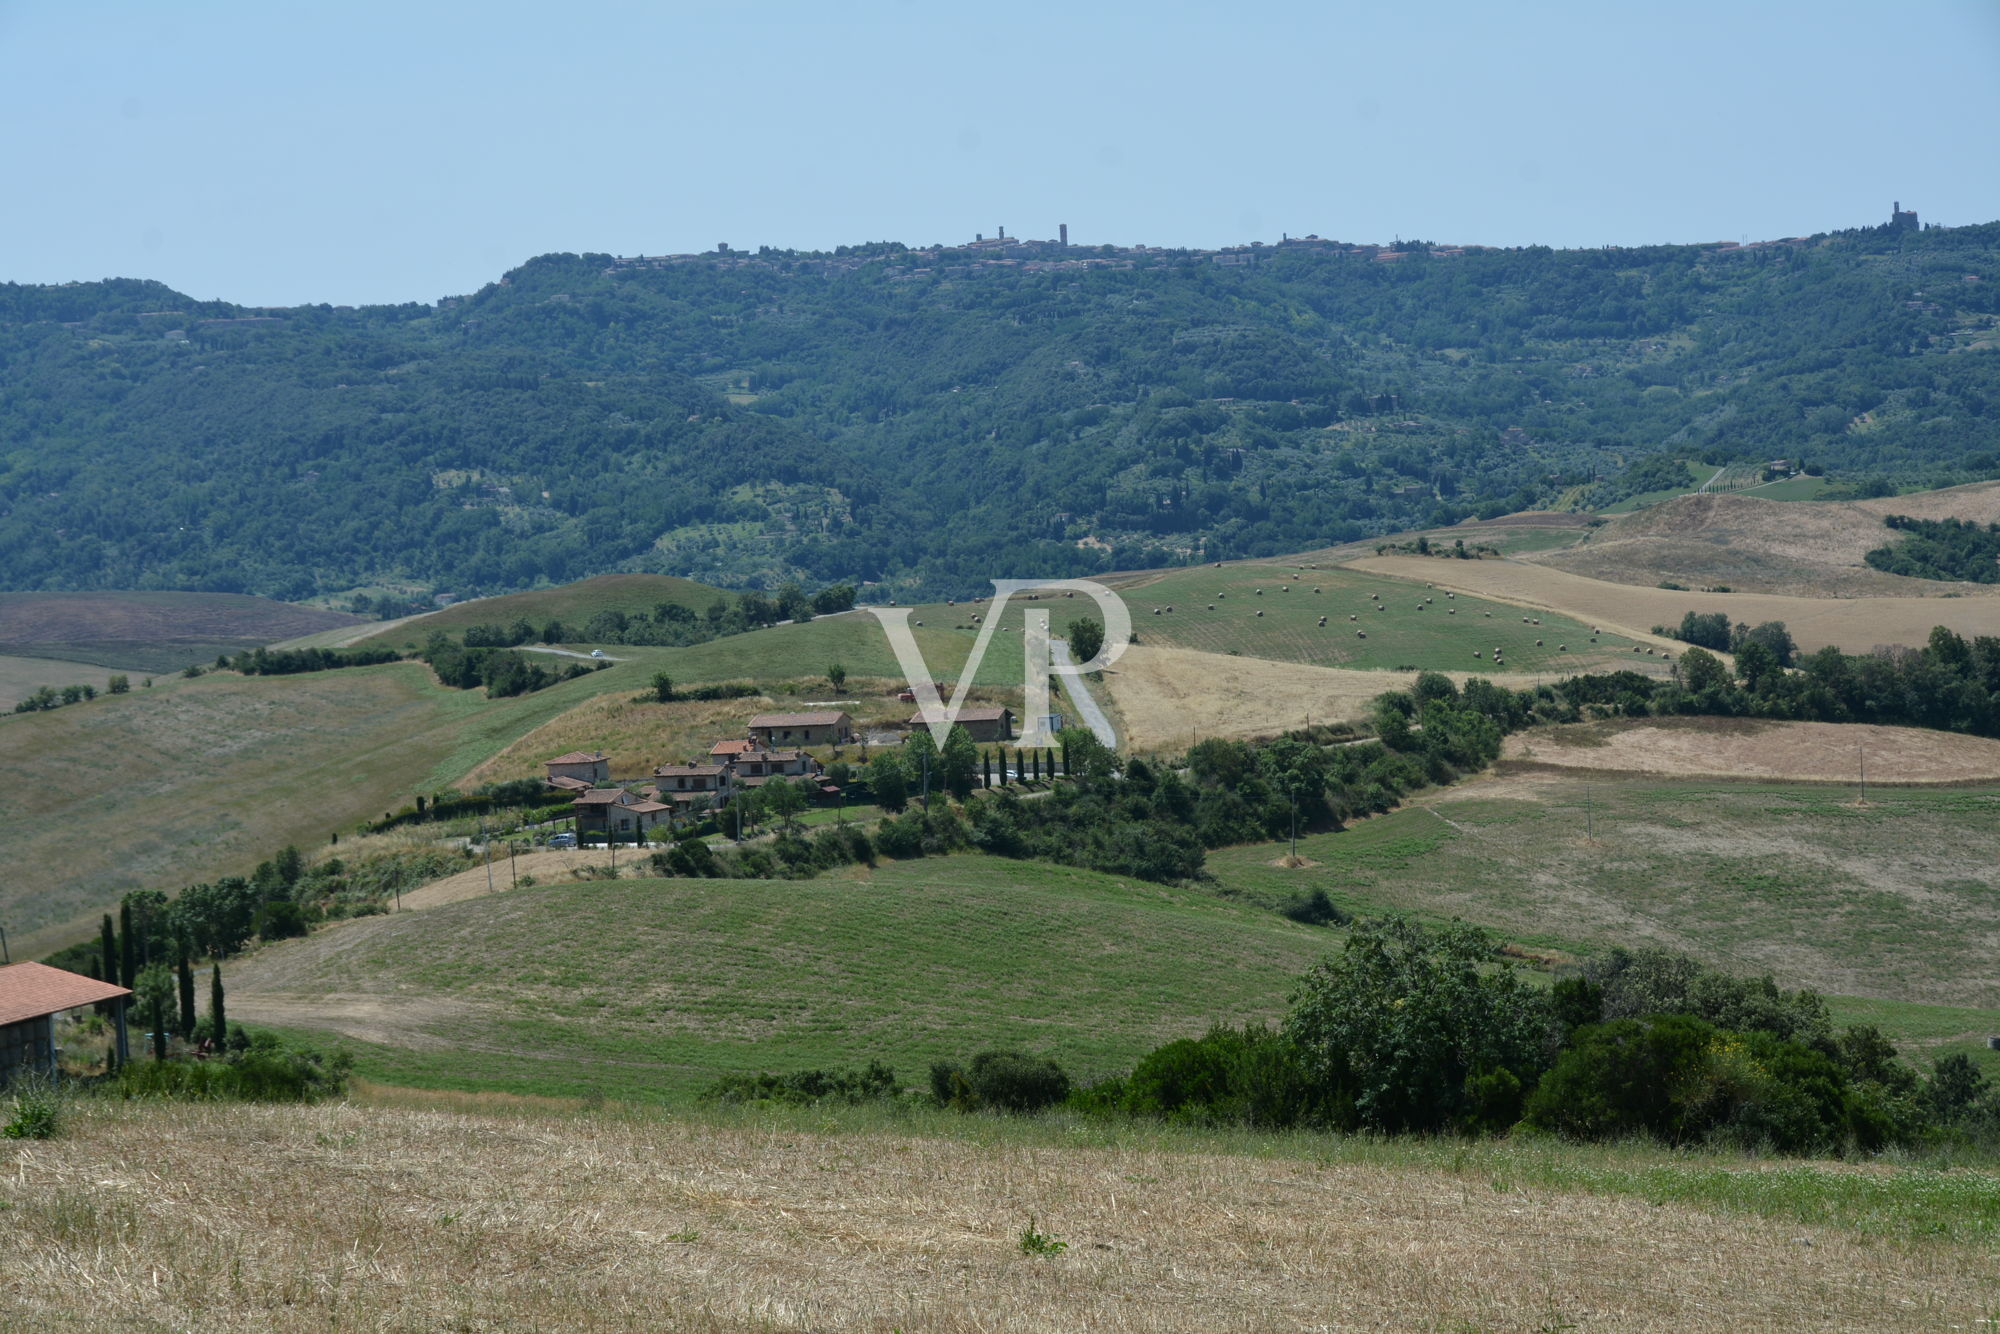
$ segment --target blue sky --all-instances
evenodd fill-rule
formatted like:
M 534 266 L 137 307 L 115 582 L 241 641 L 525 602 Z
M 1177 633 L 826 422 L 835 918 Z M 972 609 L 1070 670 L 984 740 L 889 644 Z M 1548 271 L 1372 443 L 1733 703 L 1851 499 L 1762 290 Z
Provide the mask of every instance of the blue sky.
M 1073 241 L 1208 246 L 1311 232 L 1347 240 L 1582 245 L 1767 238 L 1885 220 L 1893 199 L 1947 224 L 2000 220 L 2000 4 L 1992 0 L 1631 4 L 1235 5 L 635 4 L 154 3 L 0 0 L 0 281 L 155 277 L 195 296 L 261 304 L 426 300 L 474 289 L 530 256 L 551 251 L 666 252 L 764 244 L 807 248 L 883 238 L 918 244 L 995 232 L 1041 238 L 1067 221 Z

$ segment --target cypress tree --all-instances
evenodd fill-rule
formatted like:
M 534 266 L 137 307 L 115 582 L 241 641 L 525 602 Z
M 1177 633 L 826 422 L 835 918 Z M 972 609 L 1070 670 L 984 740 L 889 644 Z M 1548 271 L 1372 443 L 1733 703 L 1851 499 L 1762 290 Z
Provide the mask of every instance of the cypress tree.
M 990 750 L 982 753 L 982 788 L 991 789 L 993 776 L 992 754 Z
M 1033 781 L 1039 783 L 1041 776 L 1041 751 L 1036 748 L 1031 754 Z
M 135 944 L 132 922 L 131 905 L 128 901 L 121 904 L 119 928 L 120 985 L 129 989 L 133 987 L 136 979 Z
M 196 1021 L 196 987 L 187 945 L 184 940 L 181 944 L 177 973 L 179 1017 L 178 1030 L 183 1039 L 192 1039 Z
M 226 1026 L 224 989 L 220 973 L 219 963 L 212 965 L 210 1006 L 212 1029 L 216 1050 L 221 1052 L 225 1048 L 227 1033 Z
M 108 912 L 102 916 L 101 933 L 103 980 L 115 985 L 118 983 L 118 972 L 115 933 L 111 916 Z
M 163 998 L 159 993 L 152 997 L 150 1007 L 155 1061 L 165 1061 L 167 1054 L 167 1038 L 165 1008 Z

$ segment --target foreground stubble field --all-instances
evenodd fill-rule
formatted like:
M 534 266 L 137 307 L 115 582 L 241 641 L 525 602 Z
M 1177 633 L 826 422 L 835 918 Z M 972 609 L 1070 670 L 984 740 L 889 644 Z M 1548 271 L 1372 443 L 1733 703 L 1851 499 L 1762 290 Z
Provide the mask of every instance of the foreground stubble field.
M 805 1116 L 668 1120 L 617 1112 L 442 1110 L 405 1099 L 402 1105 L 304 1108 L 98 1104 L 73 1119 L 69 1138 L 0 1150 L 0 1324 L 10 1329 L 151 1331 L 458 1330 L 918 1331 L 1623 1330 L 1979 1329 L 2000 1300 L 1988 1235 L 1947 1240 L 1852 1219 L 1818 1224 L 1701 1208 L 1669 1198 L 1593 1194 L 1523 1179 L 1505 1145 L 1404 1155 L 1356 1148 L 1319 1157 L 1182 1150 L 1142 1134 L 1125 1143 L 1059 1143 L 1059 1132 L 871 1130 Z M 1025 1256 L 1017 1241 L 1030 1224 L 1069 1243 L 1061 1255 Z

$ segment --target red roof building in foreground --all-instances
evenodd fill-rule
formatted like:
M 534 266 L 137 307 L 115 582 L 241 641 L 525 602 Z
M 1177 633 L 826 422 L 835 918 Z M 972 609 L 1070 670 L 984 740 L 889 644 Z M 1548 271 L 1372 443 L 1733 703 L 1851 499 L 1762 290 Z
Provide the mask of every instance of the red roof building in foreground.
M 106 1001 L 117 1001 L 118 1049 L 121 1062 L 129 1056 L 125 1020 L 125 1004 L 133 994 L 129 989 L 35 962 L 0 966 L 0 1085 L 26 1069 L 51 1076 L 55 1073 L 54 1017 L 63 1012 Z

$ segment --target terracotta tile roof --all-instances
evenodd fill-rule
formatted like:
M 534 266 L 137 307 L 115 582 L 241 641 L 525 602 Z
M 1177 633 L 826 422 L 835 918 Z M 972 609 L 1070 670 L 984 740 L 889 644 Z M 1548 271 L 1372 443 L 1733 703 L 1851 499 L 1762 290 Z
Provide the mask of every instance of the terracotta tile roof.
M 847 720 L 847 714 L 839 711 L 824 712 L 778 713 L 755 715 L 747 724 L 751 729 L 767 728 L 788 728 L 837 725 Z
M 552 776 L 545 781 L 548 786 L 563 790 L 586 791 L 590 789 L 588 781 L 567 776 Z
M 36 962 L 0 966 L 0 1025 L 7 1025 L 101 1001 L 133 994 L 128 989 Z
M 703 776 L 718 776 L 725 772 L 726 766 L 718 764 L 714 765 L 664 765 L 654 769 L 654 777 Z
M 648 799 L 636 802 L 628 808 L 636 813 L 653 813 L 672 809 L 670 804 Z
M 592 788 L 575 797 L 574 805 L 624 805 L 630 803 L 630 794 L 621 788 Z
M 724 740 L 716 743 L 710 748 L 709 755 L 740 755 L 755 749 L 755 743 L 748 740 Z

